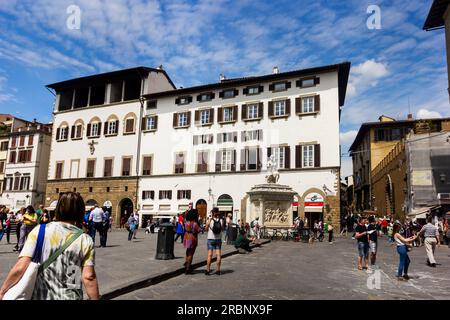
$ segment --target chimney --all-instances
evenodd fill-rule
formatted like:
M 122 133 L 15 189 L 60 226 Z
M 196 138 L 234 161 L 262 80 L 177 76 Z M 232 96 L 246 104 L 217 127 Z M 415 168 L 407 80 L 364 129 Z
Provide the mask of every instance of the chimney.
M 159 70 L 163 70 L 163 65 L 160 65 L 156 68 Z
M 225 80 L 226 78 L 224 74 L 222 72 L 220 75 L 220 80 L 221 82 Z
M 274 66 L 273 69 L 273 74 L 278 74 L 279 73 L 279 69 L 278 66 Z
M 413 116 L 410 112 L 407 116 L 407 120 L 413 120 Z

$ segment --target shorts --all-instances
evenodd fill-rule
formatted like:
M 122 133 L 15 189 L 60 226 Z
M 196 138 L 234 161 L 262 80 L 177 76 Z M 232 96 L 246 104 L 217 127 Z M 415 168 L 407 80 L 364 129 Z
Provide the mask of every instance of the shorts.
M 367 258 L 369 253 L 369 244 L 364 242 L 358 242 L 358 253 L 359 257 L 362 257 Z
M 372 241 L 371 240 L 369 244 L 370 248 L 370 253 L 376 254 L 377 252 L 377 242 Z
M 221 250 L 222 242 L 222 240 L 220 239 L 208 239 L 207 242 L 207 246 L 208 250 Z

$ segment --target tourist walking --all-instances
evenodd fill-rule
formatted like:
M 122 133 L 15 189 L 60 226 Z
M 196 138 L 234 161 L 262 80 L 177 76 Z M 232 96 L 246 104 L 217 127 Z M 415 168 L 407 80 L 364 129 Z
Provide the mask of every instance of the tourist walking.
M 259 239 L 260 234 L 259 229 L 260 231 L 259 217 L 256 217 L 251 223 L 250 227 L 251 227 L 254 237 L 254 239 Z
M 330 244 L 334 243 L 333 242 L 333 232 L 334 228 L 331 221 L 330 220 L 327 224 L 328 238 L 329 245 Z
M 136 227 L 137 221 L 135 218 L 136 217 L 132 214 L 131 213 L 127 221 L 128 226 L 127 230 L 129 231 L 128 237 L 128 241 L 131 241 L 133 237 L 134 232 Z
M 1 241 L 4 235 L 5 233 L 6 235 L 6 224 L 7 218 L 6 207 L 4 206 L 0 206 L 0 241 Z
M 44 249 L 39 262 L 43 265 L 43 270 L 38 273 L 32 297 L 33 300 L 83 300 L 83 294 L 82 284 L 84 285 L 87 295 L 91 300 L 99 299 L 99 292 L 94 265 L 94 246 L 91 238 L 74 225 L 82 222 L 85 206 L 83 199 L 78 193 L 67 192 L 62 194 L 55 210 L 55 221 L 45 224 L 31 231 L 17 262 L 8 275 L 0 290 L 0 301 L 7 291 L 21 279 L 34 255 L 39 232 L 44 231 Z M 53 262 L 47 265 L 44 263 L 54 258 Z
M 103 247 L 106 247 L 108 232 L 111 226 L 110 224 L 111 222 L 111 215 L 109 210 L 105 207 L 104 213 L 103 230 Z
M 226 243 L 229 239 L 230 235 L 232 220 L 232 215 L 230 214 L 228 214 L 225 221 L 225 238 L 224 242 Z
M 181 243 L 183 243 L 183 239 L 185 231 L 184 229 L 184 225 L 183 216 L 182 214 L 178 214 L 178 216 L 176 228 L 176 235 L 174 240 L 175 244 L 177 240 L 181 237 Z
M 193 257 L 195 253 L 198 243 L 198 235 L 201 231 L 200 227 L 198 223 L 198 212 L 196 209 L 192 209 L 187 212 L 185 220 L 184 227 L 185 232 L 183 244 L 186 250 L 185 267 L 185 274 L 188 274 L 192 272 L 191 265 L 192 265 Z
M 139 216 L 138 209 L 134 209 L 136 210 L 133 213 L 134 217 L 136 221 L 135 226 L 135 228 L 133 232 L 133 239 L 136 239 L 137 232 L 139 227 L 139 220 L 140 222 Z
M 364 217 L 359 217 L 358 224 L 355 229 L 355 238 L 357 239 L 358 249 L 358 270 L 368 269 L 366 270 L 369 271 L 369 262 L 368 264 L 369 256 L 369 245 L 368 234 L 367 229 L 365 225 L 366 222 Z M 362 266 L 364 261 L 364 267 Z
M 370 263 L 373 268 L 376 263 L 377 248 L 378 240 L 378 230 L 376 222 L 374 216 L 370 216 L 369 219 L 369 225 L 367 229 L 369 236 L 369 243 L 370 259 Z
M 100 236 L 100 243 L 99 247 L 103 247 L 104 242 L 103 221 L 105 220 L 105 216 L 103 210 L 96 204 L 93 210 L 91 211 L 89 220 L 92 221 L 92 234 L 91 234 L 94 245 L 95 245 L 95 241 L 96 233 L 98 232 Z
M 408 270 L 410 263 L 410 259 L 408 255 L 408 248 L 417 236 L 415 236 L 408 238 L 403 237 L 400 232 L 402 226 L 398 223 L 393 224 L 393 240 L 396 244 L 398 254 L 400 259 L 399 264 L 397 275 L 397 280 L 409 280 Z
M 440 246 L 439 233 L 438 229 L 432 222 L 432 216 L 428 216 L 426 220 L 427 224 L 423 226 L 419 233 L 419 235 L 423 236 L 427 255 L 427 265 L 432 267 L 436 267 L 436 261 L 434 255 L 436 245 Z
M 6 238 L 7 244 L 10 244 L 10 236 L 12 228 L 12 221 L 14 218 L 14 214 L 13 212 L 9 212 L 9 209 L 6 208 L 5 212 L 7 216 L 7 218 L 5 224 L 5 228 Z
M 17 239 L 16 245 L 13 250 L 14 251 L 18 252 L 19 250 L 20 235 L 20 231 L 22 226 L 22 218 L 26 211 L 26 209 L 22 207 L 16 214 L 15 217 L 16 226 L 15 230 Z
M 217 276 L 221 274 L 220 266 L 221 268 L 221 254 L 222 238 L 222 234 L 224 227 L 224 222 L 220 217 L 220 213 L 218 207 L 214 207 L 212 211 L 212 218 L 208 220 L 207 225 L 208 228 L 207 241 L 208 254 L 207 259 L 207 264 L 205 272 L 205 275 L 210 275 L 210 269 L 212 256 L 215 250 L 216 256 L 217 268 L 216 272 Z
M 26 211 L 22 218 L 22 224 L 20 228 L 20 236 L 19 240 L 18 249 L 19 253 L 22 250 L 26 240 L 29 234 L 34 228 L 37 224 L 37 215 L 33 207 L 34 206 L 29 205 L 26 209 Z

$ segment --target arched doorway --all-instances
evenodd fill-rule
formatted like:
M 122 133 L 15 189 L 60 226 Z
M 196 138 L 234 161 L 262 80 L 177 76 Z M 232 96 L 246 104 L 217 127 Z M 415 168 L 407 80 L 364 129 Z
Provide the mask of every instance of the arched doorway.
M 125 198 L 121 200 L 119 204 L 120 217 L 121 221 L 123 218 L 128 219 L 128 218 L 133 211 L 134 208 L 132 200 L 128 198 Z
M 233 214 L 233 200 L 231 196 L 227 194 L 221 194 L 223 195 L 219 196 L 217 203 L 217 206 L 220 212 L 222 218 L 226 217 L 229 213 Z
M 198 210 L 199 218 L 202 218 L 204 222 L 206 220 L 207 212 L 207 203 L 204 199 L 200 199 L 196 202 L 195 209 L 197 209 Z
M 86 201 L 85 206 L 86 211 L 90 210 L 92 208 L 97 205 L 98 205 L 98 202 L 97 201 L 93 199 L 90 199 Z

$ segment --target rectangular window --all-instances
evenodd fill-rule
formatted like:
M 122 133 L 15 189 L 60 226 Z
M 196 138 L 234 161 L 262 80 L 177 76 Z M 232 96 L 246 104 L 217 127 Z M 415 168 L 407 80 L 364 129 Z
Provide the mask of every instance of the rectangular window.
M 99 128 L 99 124 L 97 121 L 96 123 L 92 123 L 91 125 L 91 129 L 90 136 L 93 137 L 98 137 L 100 134 Z
M 210 101 L 213 99 L 213 94 L 211 93 L 206 93 L 199 95 L 197 98 L 197 100 L 201 102 Z
M 159 199 L 162 200 L 171 200 L 172 198 L 172 191 L 170 190 L 160 190 L 159 193 Z
M 111 177 L 112 175 L 113 159 L 105 159 L 104 162 L 104 177 Z
M 146 109 L 156 109 L 157 107 L 157 100 L 149 100 L 151 101 L 147 101 L 146 104 Z
M 25 145 L 25 136 L 21 136 L 19 139 L 20 143 L 19 141 L 19 146 L 21 147 Z
M 305 145 L 302 147 L 303 151 L 303 162 L 302 167 L 314 167 L 314 145 Z
M 233 108 L 231 107 L 227 107 L 223 109 L 223 121 L 225 122 L 229 122 L 234 120 L 233 117 Z
M 314 112 L 314 97 L 305 97 L 303 98 L 302 99 L 302 112 L 305 113 L 309 113 Z
M 258 104 L 248 104 L 247 107 L 247 119 L 254 119 L 259 118 L 258 112 L 259 106 Z
M 17 137 L 13 137 L 11 141 L 11 148 L 15 148 L 17 145 Z
M 68 127 L 63 127 L 59 128 L 59 137 L 57 137 L 58 142 L 59 141 L 63 141 L 67 140 L 68 134 Z
M 396 140 L 400 140 L 402 138 L 401 129 L 397 128 L 395 128 L 391 130 L 391 139 L 395 141 Z
M 280 169 L 284 169 L 285 167 L 285 147 L 273 147 L 272 150 L 272 154 L 273 154 L 278 165 L 279 170 Z
M 15 191 L 19 190 L 20 182 L 20 177 L 18 176 L 17 175 L 14 179 L 14 185 L 13 190 Z
M 180 97 L 176 99 L 176 104 L 181 105 L 185 105 L 189 104 L 192 100 L 192 97 L 190 96 L 183 96 L 185 97 Z
M 177 198 L 178 200 L 183 199 L 191 199 L 191 190 L 178 190 L 177 193 Z
M 55 179 L 62 179 L 63 169 L 63 162 L 57 162 L 56 165 L 55 175 Z
M 224 143 L 231 142 L 237 142 L 237 132 L 229 132 L 225 133 L 219 133 L 220 138 L 217 138 L 222 140 L 220 141 Z
M 224 150 L 222 151 L 221 164 L 221 171 L 231 171 L 232 163 L 233 150 Z
M 117 123 L 114 119 L 113 121 L 109 121 L 107 125 L 107 134 L 110 135 L 116 135 L 118 132 Z
M 0 174 L 3 174 L 5 170 L 5 161 L 0 161 Z
M 227 90 L 223 91 L 223 98 L 231 98 L 235 97 L 235 90 L 233 89 L 229 89 L 231 90 Z
M 122 176 L 130 176 L 131 172 L 131 158 L 123 158 L 122 163 Z
M 147 191 L 142 191 L 142 198 L 143 200 L 147 200 L 149 199 L 154 200 L 155 193 L 152 189 L 151 191 L 149 190 L 145 190 Z
M 209 124 L 211 122 L 210 119 L 210 110 L 202 110 L 201 112 L 200 110 L 201 123 L 202 125 Z
M 284 82 L 282 83 L 278 83 L 274 84 L 274 91 L 281 91 L 286 90 L 286 83 Z
M 178 125 L 179 127 L 183 127 L 188 125 L 188 118 L 187 113 L 179 113 L 178 116 Z
M 197 165 L 197 172 L 200 173 L 204 173 L 208 172 L 208 151 L 200 151 L 198 152 Z
M 10 152 L 9 163 L 15 163 L 16 161 L 16 151 L 12 151 Z
M 184 173 L 184 168 L 185 164 L 184 153 L 176 153 L 175 156 L 175 172 L 176 174 L 180 174 Z
M 257 141 L 262 140 L 262 130 L 252 130 L 250 131 L 244 131 L 243 134 L 242 140 L 243 142 L 250 141 Z
M 150 156 L 144 156 L 143 159 L 143 170 L 142 174 L 143 176 L 147 176 L 151 175 L 152 157 Z
M 32 146 L 34 141 L 34 136 L 32 135 L 30 135 L 28 139 L 28 146 Z
M 304 88 L 305 87 L 310 87 L 315 86 L 316 82 L 317 81 L 313 78 L 309 79 L 304 79 L 300 80 L 300 87 Z
M 134 119 L 132 118 L 128 118 L 130 119 L 126 119 L 125 124 L 125 133 L 134 133 L 134 126 L 135 128 Z
M 256 170 L 257 168 L 258 154 L 257 156 L 258 150 L 259 149 L 253 148 L 249 149 L 246 149 L 245 152 L 246 159 L 245 160 L 246 166 L 246 170 Z
M 282 101 L 276 101 L 274 102 L 275 112 L 274 116 L 282 116 L 286 114 L 285 105 L 285 100 L 280 100 Z
M 150 117 L 147 117 L 146 120 L 146 130 L 155 130 L 156 128 L 156 117 L 154 116 Z
M 0 150 L 1 151 L 7 151 L 8 149 L 8 142 L 6 141 L 2 142 L 1 141 Z
M 259 86 L 254 86 L 256 87 L 249 87 L 248 90 L 248 95 L 253 95 L 258 94 L 260 93 L 259 88 Z
M 23 191 L 28 190 L 29 190 L 30 186 L 30 177 L 28 176 L 22 176 L 20 180 L 20 185 L 19 190 Z
M 80 124 L 76 126 L 74 138 L 79 139 L 83 138 L 82 137 L 82 125 Z
M 87 160 L 87 170 L 86 177 L 90 178 L 94 177 L 95 173 L 95 168 L 96 160 L 94 159 L 91 159 Z

